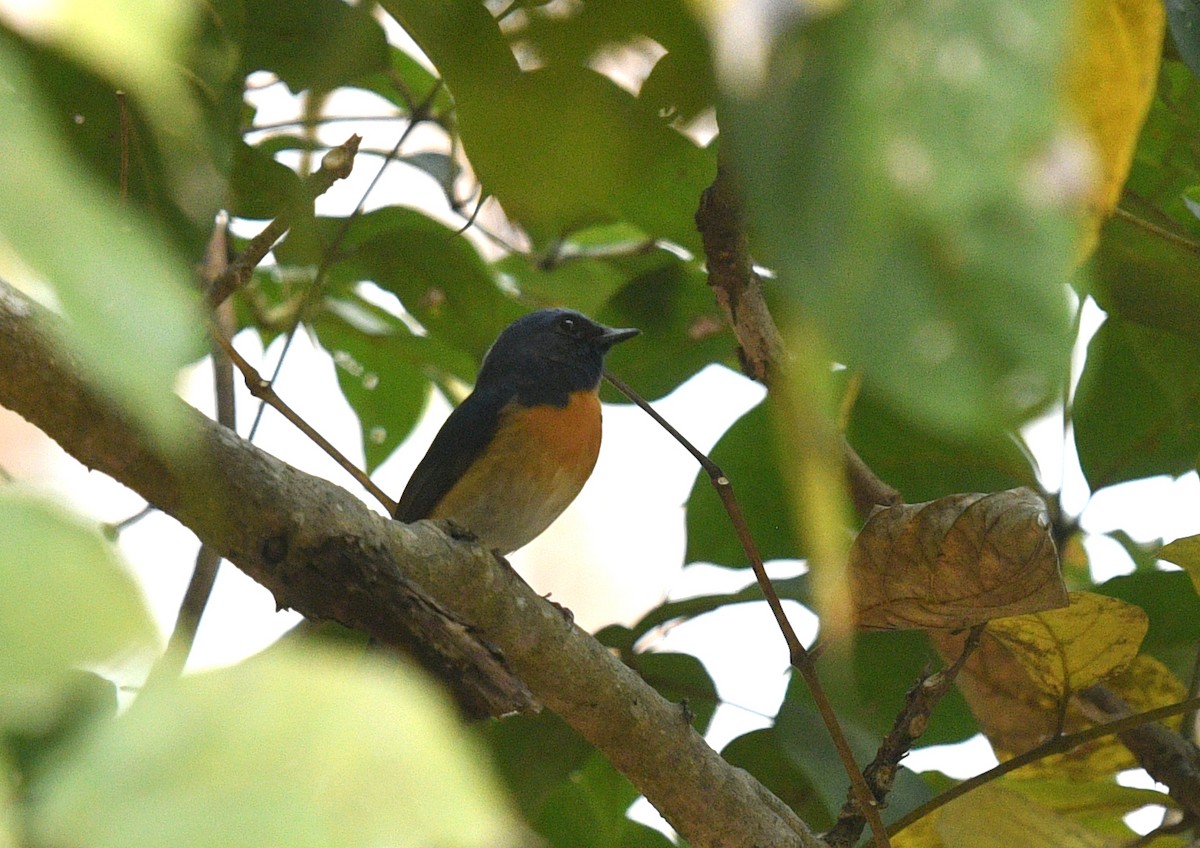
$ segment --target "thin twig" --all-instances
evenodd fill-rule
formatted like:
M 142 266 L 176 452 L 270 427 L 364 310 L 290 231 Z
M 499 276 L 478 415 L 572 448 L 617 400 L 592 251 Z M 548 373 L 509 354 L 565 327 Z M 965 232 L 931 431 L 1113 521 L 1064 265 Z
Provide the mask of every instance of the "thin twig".
M 119 131 L 119 201 L 123 205 L 128 202 L 129 187 L 130 153 L 132 130 L 127 94 L 119 89 L 115 94 L 118 109 Z
M 208 299 L 210 305 L 215 306 L 227 299 L 232 293 L 246 284 L 254 270 L 274 245 L 290 229 L 298 209 L 294 206 L 285 209 L 256 236 L 251 241 L 209 290 Z M 324 193 L 338 180 L 343 179 L 350 174 L 361 138 L 356 133 L 342 144 L 329 150 L 322 159 L 321 166 L 306 179 L 303 197 L 308 200 L 314 199 Z
M 190 580 L 184 594 L 166 650 L 152 668 L 147 680 L 147 688 L 159 680 L 177 678 L 184 669 L 219 572 L 221 556 L 215 548 L 207 544 L 201 544 Z M 232 364 L 221 345 L 210 339 L 210 353 L 212 360 L 217 422 L 231 430 L 236 430 L 236 411 Z M 217 221 L 205 252 L 204 262 L 200 269 L 200 284 L 206 291 L 225 272 L 229 264 L 229 243 L 228 218 L 222 214 Z M 216 331 L 225 339 L 232 338 L 237 326 L 232 304 L 227 300 L 215 308 Z
M 1192 240 L 1157 225 L 1133 213 L 1122 206 L 1118 206 L 1114 211 L 1114 216 L 1127 221 L 1157 237 L 1173 244 L 1195 255 L 1200 256 L 1200 244 Z
M 1067 752 L 1089 741 L 1113 735 L 1150 722 L 1180 714 L 1200 706 L 1200 698 L 1190 698 L 1183 701 L 1094 726 L 1072 734 L 1056 737 L 1032 749 L 999 764 L 991 769 L 962 782 L 915 808 L 888 826 L 889 835 L 895 835 L 905 828 L 943 806 L 977 788 L 1020 768 L 1050 756 Z
M 343 220 L 338 230 L 323 252 L 312 286 L 312 291 L 319 291 L 334 257 L 352 222 L 360 215 L 366 199 L 375 188 L 389 164 L 398 157 L 400 149 L 419 123 L 427 119 L 429 109 L 441 88 L 440 79 L 431 89 L 424 101 L 416 107 L 409 122 L 363 192 L 353 210 Z M 286 339 L 268 386 L 272 386 L 278 378 L 301 321 L 303 310 L 297 310 L 295 320 L 286 335 Z M 265 401 L 260 401 L 255 417 L 247 438 L 252 441 L 262 418 L 265 408 Z
M 284 402 L 274 390 L 270 382 L 266 380 L 240 355 L 229 341 L 221 337 L 215 329 L 210 327 L 210 334 L 219 343 L 235 366 L 239 369 L 251 394 L 275 409 L 322 449 L 381 503 L 389 515 L 395 512 L 396 502 L 391 499 L 362 471 Z
M 911 749 L 914 743 L 926 730 L 934 708 L 953 686 L 956 678 L 969 657 L 977 648 L 985 627 L 982 623 L 971 628 L 960 654 L 949 667 L 931 674 L 925 673 L 907 693 L 904 707 L 897 716 L 890 731 L 881 744 L 874 759 L 864 770 L 864 776 L 874 795 L 882 804 L 891 790 L 901 761 Z M 825 836 L 825 841 L 836 848 L 856 844 L 866 823 L 857 810 L 857 804 L 850 798 L 840 813 L 837 824 Z
M 858 766 L 833 708 L 820 681 L 811 658 L 792 627 L 759 553 L 729 479 L 718 465 L 693 445 L 643 398 L 624 382 L 606 369 L 604 377 L 673 436 L 699 463 L 707 473 L 723 504 L 789 650 L 790 664 L 800 672 L 806 682 L 850 780 L 852 792 L 863 815 L 871 826 L 877 847 L 887 848 L 890 844 L 879 814 L 877 803 Z

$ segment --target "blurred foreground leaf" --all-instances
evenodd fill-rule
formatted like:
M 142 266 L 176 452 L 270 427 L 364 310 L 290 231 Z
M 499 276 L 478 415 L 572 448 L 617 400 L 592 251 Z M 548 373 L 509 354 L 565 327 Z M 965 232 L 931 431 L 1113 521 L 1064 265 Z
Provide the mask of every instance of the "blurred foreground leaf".
M 162 845 L 303 848 L 307 846 L 500 846 L 517 844 L 519 832 L 481 756 L 454 720 L 452 708 L 434 693 L 433 685 L 407 668 L 365 662 L 361 654 L 310 647 L 303 651 L 278 648 L 231 668 L 180 679 L 144 692 L 123 716 L 97 726 L 31 789 L 36 800 L 29 818 L 31 833 L 43 844 L 121 848 Z
M 900 413 L 947 435 L 976 437 L 1023 421 L 1057 398 L 1066 371 L 1070 342 L 1066 288 L 1079 208 L 1087 189 L 1085 146 L 1063 130 L 1055 80 L 1060 71 L 1071 3 L 1000 0 L 960 0 L 934 5 L 865 0 L 806 21 L 778 39 L 761 88 L 731 97 L 721 118 L 723 137 L 744 180 L 760 258 L 779 272 L 779 287 L 794 314 L 814 323 L 838 360 L 862 370 Z
M 29 268 L 53 286 L 67 319 L 67 341 L 79 354 L 80 362 L 102 391 L 118 399 L 129 413 L 164 436 L 170 433 L 175 405 L 172 393 L 177 370 L 199 350 L 199 323 L 193 319 L 193 301 L 187 291 L 189 275 L 185 265 L 164 246 L 164 239 L 134 210 L 120 206 L 116 197 L 77 165 L 47 121 L 41 103 L 28 94 L 36 89 L 4 39 L 0 39 L 0 77 L 10 81 L 0 88 L 0 149 L 23 153 L 0 157 L 0 239 L 7 241 Z
M 55 698 L 72 671 L 83 664 L 130 658 L 137 653 L 147 654 L 155 647 L 156 631 L 132 576 L 123 568 L 112 544 L 103 539 L 97 530 L 52 504 L 10 491 L 0 492 L 0 725 L 13 724 L 20 727 L 36 721 L 54 721 L 53 708 L 44 698 Z

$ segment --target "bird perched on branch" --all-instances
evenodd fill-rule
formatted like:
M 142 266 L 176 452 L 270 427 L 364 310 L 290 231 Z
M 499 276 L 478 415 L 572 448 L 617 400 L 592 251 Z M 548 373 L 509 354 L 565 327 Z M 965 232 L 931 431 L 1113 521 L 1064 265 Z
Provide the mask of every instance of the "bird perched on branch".
M 521 317 L 503 330 L 485 357 L 474 390 L 450 415 L 415 471 L 397 505 L 394 518 L 407 523 L 424 518 L 448 519 L 475 536 L 480 542 L 504 555 L 522 547 L 544 531 L 576 497 L 594 468 L 601 441 L 601 413 L 598 392 L 605 355 L 613 345 L 638 335 L 639 329 L 609 329 L 572 310 L 543 309 Z

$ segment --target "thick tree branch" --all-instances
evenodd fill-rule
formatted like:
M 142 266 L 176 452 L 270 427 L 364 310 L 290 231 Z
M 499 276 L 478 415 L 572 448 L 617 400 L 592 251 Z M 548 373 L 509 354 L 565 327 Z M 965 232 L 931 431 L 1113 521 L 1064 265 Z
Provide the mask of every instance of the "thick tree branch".
M 55 341 L 55 318 L 0 281 L 0 403 L 27 418 L 85 464 L 119 480 L 180 521 L 274 594 L 277 602 L 315 619 L 334 619 L 392 645 L 428 623 L 476 648 L 466 671 L 487 667 L 499 677 L 507 664 L 540 700 L 559 714 L 608 757 L 693 846 L 821 846 L 799 818 L 743 770 L 730 766 L 694 731 L 681 708 L 665 700 L 605 648 L 570 622 L 480 546 L 453 540 L 435 523 L 400 524 L 378 515 L 341 488 L 286 465 L 190 409 L 181 410 L 186 426 L 175 457 L 166 455 L 110 404 L 86 385 L 74 360 Z M 457 633 L 446 623 L 462 622 Z M 494 644 L 504 659 L 486 649 Z

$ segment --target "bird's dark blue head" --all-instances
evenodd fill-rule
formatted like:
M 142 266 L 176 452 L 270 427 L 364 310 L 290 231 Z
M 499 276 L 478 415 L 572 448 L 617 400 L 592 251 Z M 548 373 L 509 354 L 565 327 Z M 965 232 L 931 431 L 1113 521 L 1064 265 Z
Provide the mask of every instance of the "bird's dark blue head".
M 524 405 L 552 404 L 565 407 L 572 392 L 595 389 L 600 382 L 604 356 L 613 345 L 639 334 L 638 329 L 613 329 L 597 323 L 578 312 L 565 309 L 542 309 L 519 318 L 503 330 L 487 354 L 477 380 L 476 391 L 496 391 L 515 394 L 517 400 Z

